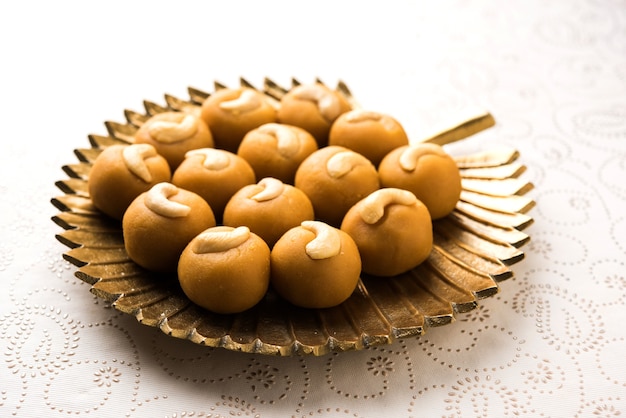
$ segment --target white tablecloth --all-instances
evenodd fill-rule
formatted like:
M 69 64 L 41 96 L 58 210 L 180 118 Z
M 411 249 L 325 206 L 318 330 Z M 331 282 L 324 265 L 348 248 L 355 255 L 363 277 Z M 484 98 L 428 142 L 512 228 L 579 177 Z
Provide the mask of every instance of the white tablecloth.
M 626 413 L 626 182 L 626 2 L 619 0 L 386 2 L 290 2 L 112 1 L 84 2 L 64 0 L 5 2 L 0 6 L 0 104 L 2 147 L 0 154 L 0 226 L 0 416 L 222 417 L 227 416 L 387 417 L 460 416 L 614 417 Z M 470 103 L 492 112 L 498 124 L 458 144 L 450 150 L 479 150 L 502 144 L 516 147 L 535 187 L 529 194 L 536 202 L 525 260 L 513 266 L 515 277 L 501 284 L 501 291 L 449 325 L 428 329 L 425 335 L 359 351 L 315 357 L 272 357 L 204 347 L 170 337 L 119 312 L 91 294 L 88 285 L 74 277 L 76 268 L 61 259 L 66 248 L 54 238 L 62 230 L 49 219 L 58 212 L 49 201 L 60 193 L 53 182 L 66 177 L 59 167 L 76 161 L 73 149 L 88 146 L 87 134 L 106 134 L 104 120 L 124 121 L 123 109 L 142 111 L 143 99 L 162 104 L 165 93 L 186 99 L 189 86 L 212 92 L 214 80 L 236 86 L 240 76 L 259 86 L 265 75 L 288 87 L 291 77 L 307 82 L 318 77 L 329 84 L 343 79 L 363 106 L 395 115 L 413 138 L 452 121 Z

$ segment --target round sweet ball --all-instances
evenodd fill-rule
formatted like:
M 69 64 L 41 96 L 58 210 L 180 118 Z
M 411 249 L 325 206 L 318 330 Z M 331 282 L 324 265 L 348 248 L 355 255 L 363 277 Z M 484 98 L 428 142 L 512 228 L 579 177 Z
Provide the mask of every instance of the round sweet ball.
M 186 152 L 193 149 L 209 147 L 213 147 L 214 143 L 213 136 L 206 123 L 195 114 L 182 112 L 169 111 L 157 114 L 149 118 L 136 132 L 134 138 L 136 143 L 146 143 L 154 146 L 158 153 L 164 157 L 168 162 L 173 172 L 183 160 Z
M 329 145 L 337 145 L 346 147 L 361 154 L 370 160 L 377 167 L 383 157 L 396 148 L 410 144 L 408 137 L 402 125 L 395 119 L 388 115 L 373 111 L 354 109 L 339 116 L 330 129 L 329 138 Z
M 317 143 L 311 134 L 301 128 L 277 123 L 269 123 L 261 126 L 247 133 L 240 144 L 237 154 L 248 162 L 253 168 L 257 178 L 273 177 L 289 184 L 293 184 L 296 170 L 303 160 L 318 149 Z
M 434 144 L 423 143 L 401 147 L 389 153 L 381 162 L 379 166 L 379 174 L 382 187 L 392 187 L 405 189 L 410 191 L 425 204 L 429 211 L 432 219 L 439 219 L 448 215 L 455 207 L 459 200 L 462 189 L 460 172 L 453 158 L 443 150 L 441 146 Z
M 271 284 L 278 294 L 288 301 L 299 307 L 320 309 L 336 306 L 348 299 L 358 285 L 361 271 L 361 260 L 358 249 L 353 239 L 347 234 L 340 230 L 320 221 L 308 221 L 287 231 L 275 245 L 271 252 Z
M 157 183 L 170 181 L 171 171 L 167 161 L 156 150 L 151 144 L 134 144 L 132 145 L 113 145 L 104 149 L 95 160 L 88 177 L 88 191 L 94 206 L 108 216 L 117 220 L 121 220 L 126 209 L 137 196 L 148 190 Z
M 256 178 L 253 169 L 247 161 L 233 153 L 228 151 L 214 148 L 204 148 L 187 152 L 183 161 L 173 174 L 171 182 L 178 187 L 194 192 L 201 196 L 211 207 L 217 220 L 222 219 L 224 209 L 229 199 L 244 186 L 256 183 Z
M 248 226 L 250 230 L 260 236 L 271 247 L 289 229 L 300 224 L 304 221 L 314 219 L 314 211 L 312 205 L 305 193 L 291 185 L 286 184 L 275 178 L 264 178 L 256 184 L 243 187 L 229 200 L 224 211 L 223 224 L 229 226 Z
M 218 90 L 212 94 L 203 102 L 201 110 L 201 117 L 208 125 L 213 135 L 216 148 L 224 149 L 236 153 L 240 143 L 247 132 L 264 124 L 276 121 L 276 110 L 269 98 L 262 93 L 252 88 L 244 87 L 240 88 L 226 88 Z
M 279 122 L 300 127 L 311 133 L 315 138 L 320 148 L 328 144 L 328 135 L 332 124 L 340 115 L 350 110 L 351 106 L 345 98 L 337 92 L 320 83 L 302 84 L 295 87 L 285 94 L 281 99 L 277 117 Z
M 197 194 L 177 187 L 170 183 L 160 183 L 140 195 L 131 203 L 123 217 L 122 223 L 123 237 L 126 251 L 131 260 L 148 270 L 156 272 L 175 272 L 180 255 L 189 242 L 202 231 L 216 225 L 213 213 L 209 205 Z
M 235 228 L 223 226 L 217 226 L 203 231 L 190 242 L 181 254 L 178 266 L 178 279 L 183 291 L 192 302 L 208 310 L 221 314 L 239 313 L 251 308 L 263 299 L 269 286 L 270 270 L 270 249 L 263 240 L 244 226 Z
M 417 266 L 427 259 L 432 249 L 433 243 L 432 220 L 426 207 L 410 192 L 401 189 L 383 188 L 376 191 L 355 205 L 346 215 L 340 228 L 354 239 L 361 255 L 363 272 L 371 275 L 387 277 L 403 273 Z
M 360 154 L 341 146 L 328 146 L 318 150 L 305 159 L 297 170 L 294 183 L 296 187 L 305 192 L 313 204 L 316 218 L 338 228 L 347 211 L 357 202 L 379 188 L 379 181 L 376 169 L 370 161 Z

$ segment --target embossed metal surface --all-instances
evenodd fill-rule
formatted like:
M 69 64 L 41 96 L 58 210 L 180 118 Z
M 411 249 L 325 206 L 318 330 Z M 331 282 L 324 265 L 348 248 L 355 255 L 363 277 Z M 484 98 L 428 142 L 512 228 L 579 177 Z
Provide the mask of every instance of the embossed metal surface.
M 520 249 L 530 238 L 522 230 L 533 221 L 526 213 L 535 203 L 525 195 L 533 185 L 519 177 L 526 168 L 517 161 L 519 154 L 513 149 L 488 150 L 455 158 L 462 176 L 463 192 L 456 208 L 449 216 L 434 222 L 434 248 L 426 262 L 406 274 L 391 278 L 362 277 L 357 289 L 347 301 L 335 308 L 315 310 L 294 307 L 270 291 L 256 307 L 241 314 L 221 315 L 206 311 L 189 301 L 178 286 L 176 277 L 164 277 L 144 270 L 130 260 L 124 249 L 121 224 L 104 216 L 93 207 L 87 191 L 87 182 L 92 163 L 104 147 L 129 143 L 138 127 L 153 114 L 169 110 L 196 111 L 209 93 L 189 87 L 189 99 L 185 100 L 165 95 L 166 107 L 145 101 L 145 113 L 125 110 L 126 123 L 105 122 L 109 136 L 89 135 L 90 147 L 75 149 L 78 162 L 62 167 L 68 178 L 55 183 L 64 194 L 52 199 L 52 203 L 60 212 L 51 219 L 63 229 L 56 238 L 69 248 L 62 256 L 77 267 L 76 276 L 91 285 L 91 291 L 120 311 L 135 316 L 139 322 L 159 329 L 172 336 L 213 347 L 221 347 L 231 350 L 272 355 L 320 355 L 390 343 L 396 339 L 422 335 L 427 328 L 450 323 L 456 314 L 476 309 L 479 300 L 499 293 L 498 282 L 513 277 L 511 265 L 523 259 L 524 253 Z M 487 112 L 470 118 L 428 140 L 441 144 L 458 140 L 493 125 L 493 118 Z M 261 91 L 277 100 L 288 90 L 267 79 Z M 340 82 L 336 88 L 356 107 L 356 102 L 346 85 Z M 242 78 L 241 85 L 254 87 Z M 216 82 L 215 89 L 225 87 Z

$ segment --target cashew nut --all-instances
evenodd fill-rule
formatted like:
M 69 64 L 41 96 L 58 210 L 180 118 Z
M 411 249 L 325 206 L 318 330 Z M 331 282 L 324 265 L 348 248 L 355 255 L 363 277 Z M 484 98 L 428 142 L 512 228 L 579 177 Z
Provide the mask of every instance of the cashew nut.
M 134 144 L 124 148 L 122 152 L 123 160 L 129 171 L 148 184 L 152 181 L 152 174 L 146 164 L 145 159 L 156 156 L 158 151 L 150 144 Z
M 362 109 L 356 109 L 346 113 L 345 117 L 348 122 L 355 123 L 366 121 L 377 121 L 381 119 L 382 115 L 376 112 Z
M 416 195 L 406 190 L 394 188 L 384 188 L 376 191 L 367 196 L 358 206 L 358 213 L 366 224 L 374 224 L 380 220 L 385 214 L 385 209 L 390 205 L 397 204 L 409 206 L 414 205 L 417 201 Z
M 326 163 L 326 170 L 330 177 L 338 179 L 342 177 L 358 166 L 371 165 L 371 162 L 361 155 L 348 149 L 347 151 L 341 151 L 331 156 Z
M 226 151 L 213 148 L 202 148 L 188 151 L 185 155 L 185 158 L 196 156 L 203 156 L 203 161 L 202 163 L 203 167 L 209 170 L 219 171 L 227 167 L 230 163 L 230 153 Z
M 250 238 L 251 233 L 248 227 L 244 226 L 240 226 L 236 228 L 225 226 L 219 226 L 208 229 L 201 233 L 194 239 L 192 249 L 197 254 L 215 253 L 227 251 L 240 246 Z
M 170 197 L 178 193 L 179 189 L 171 183 L 159 183 L 154 186 L 146 193 L 144 201 L 146 207 L 155 213 L 162 216 L 171 218 L 187 216 L 191 210 L 190 207 L 181 203 L 169 200 Z
M 431 155 L 445 157 L 447 155 L 440 145 L 429 143 L 421 143 L 408 146 L 400 155 L 398 162 L 401 168 L 406 171 L 413 171 L 417 168 L 418 161 L 422 156 Z
M 386 115 L 377 112 L 360 109 L 356 109 L 347 113 L 345 117 L 347 122 L 352 123 L 360 123 L 368 121 L 376 122 L 383 126 L 387 131 L 394 129 L 397 125 L 395 120 Z
M 417 165 L 417 162 L 421 154 L 416 147 L 408 146 L 400 155 L 398 161 L 399 166 L 405 171 L 411 172 L 414 171 Z
M 281 181 L 277 179 L 271 177 L 267 177 L 256 183 L 260 186 L 264 188 L 250 198 L 258 202 L 268 201 L 274 199 L 282 194 L 286 185 Z
M 314 102 L 318 108 L 319 112 L 327 121 L 332 122 L 339 116 L 341 110 L 339 101 L 332 91 L 330 91 L 323 87 L 317 84 L 310 85 L 300 85 L 293 95 L 298 99 L 307 100 Z
M 279 154 L 287 158 L 294 156 L 300 148 L 300 144 L 296 132 L 289 127 L 276 123 L 268 123 L 261 126 L 256 130 L 261 133 L 273 136 L 277 142 L 277 149 Z
M 341 239 L 339 230 L 323 222 L 317 221 L 305 221 L 301 223 L 301 227 L 316 234 L 315 238 L 306 244 L 305 249 L 306 254 L 311 258 L 315 260 L 325 259 L 333 257 L 339 254 L 341 249 Z
M 198 129 L 199 120 L 197 116 L 188 113 L 170 112 L 159 115 L 158 119 L 154 119 L 147 121 L 147 130 L 150 136 L 155 140 L 162 143 L 169 144 L 185 140 L 195 135 Z
M 255 109 L 261 106 L 262 102 L 260 94 L 254 90 L 250 89 L 244 89 L 237 98 L 230 100 L 226 100 L 218 104 L 222 110 L 228 111 L 234 114 L 238 114 L 247 112 Z

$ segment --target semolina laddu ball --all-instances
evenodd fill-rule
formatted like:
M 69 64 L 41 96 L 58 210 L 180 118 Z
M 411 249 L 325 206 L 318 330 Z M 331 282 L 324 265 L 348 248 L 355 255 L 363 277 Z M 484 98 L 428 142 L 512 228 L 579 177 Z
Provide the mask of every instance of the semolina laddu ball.
M 253 168 L 257 178 L 273 177 L 289 184 L 293 184 L 296 171 L 303 160 L 318 149 L 317 143 L 311 134 L 301 128 L 294 126 L 276 123 L 268 123 L 247 133 L 240 144 L 237 154 L 248 162 Z
M 264 124 L 276 121 L 276 109 L 263 93 L 247 87 L 239 88 L 226 88 L 218 90 L 212 94 L 203 102 L 201 110 L 201 117 L 209 127 L 213 135 L 215 147 L 236 153 L 241 142 L 246 133 Z
M 277 179 L 269 177 L 263 179 L 256 184 L 245 186 L 234 195 L 228 202 L 224 211 L 223 224 L 230 226 L 248 226 L 251 231 L 262 237 L 271 248 L 287 229 L 288 230 L 304 221 L 314 219 L 314 211 L 312 203 L 304 192 L 291 185 L 284 183 Z
M 164 157 L 168 162 L 173 172 L 184 159 L 186 152 L 193 149 L 210 147 L 214 146 L 213 136 L 206 123 L 195 114 L 182 112 L 168 111 L 152 116 L 139 128 L 134 137 L 135 143 L 146 143 L 154 146 L 158 153 Z
M 181 254 L 178 266 L 178 279 L 183 291 L 191 301 L 210 311 L 222 314 L 240 313 L 251 308 L 263 299 L 269 286 L 270 276 L 270 249 L 262 239 L 244 226 L 235 228 L 224 226 L 216 226 L 202 232 L 193 238 Z
M 315 138 L 320 148 L 328 145 L 328 136 L 332 125 L 340 115 L 350 110 L 351 106 L 341 94 L 320 83 L 302 84 L 293 88 L 282 97 L 277 114 L 277 121 L 284 124 L 297 126 L 311 133 Z
M 159 183 L 137 197 L 130 205 L 125 213 L 122 221 L 123 237 L 126 251 L 131 260 L 148 270 L 156 272 L 175 272 L 180 255 L 189 242 L 197 235 L 206 229 L 216 225 L 213 213 L 209 205 L 197 194 L 177 187 L 170 183 Z
M 354 239 L 361 255 L 363 266 L 363 272 L 373 275 L 386 277 L 393 276 L 403 273 L 417 266 L 429 257 L 433 244 L 432 220 L 426 207 L 409 191 L 391 188 L 383 188 L 376 191 L 352 207 L 343 220 L 341 230 L 347 233 Z
M 396 148 L 410 144 L 403 126 L 394 118 L 382 113 L 360 109 L 354 109 L 339 116 L 330 129 L 329 138 L 329 145 L 336 145 L 343 146 L 361 154 L 370 160 L 377 167 L 383 157 Z
M 89 174 L 88 183 L 88 189 L 93 205 L 105 214 L 114 219 L 121 220 L 125 211 L 136 197 L 158 183 L 170 181 L 171 171 L 167 160 L 157 153 L 156 149 L 151 144 L 134 144 L 130 145 L 113 145 L 104 149 L 96 158 Z
M 176 186 L 196 193 L 209 203 L 217 220 L 221 221 L 225 207 L 231 197 L 243 187 L 256 182 L 256 177 L 253 169 L 247 161 L 233 153 L 228 151 L 214 148 L 204 148 L 189 151 L 185 154 L 185 159 L 174 172 L 171 181 Z
M 384 157 L 379 166 L 378 170 L 382 187 L 391 187 L 404 189 L 412 192 L 429 210 L 432 219 L 439 219 L 448 215 L 455 207 L 459 200 L 462 189 L 460 172 L 453 158 L 443 150 L 441 146 L 435 144 L 423 143 L 397 148 Z
M 368 159 L 361 155 L 344 147 L 336 146 L 328 146 L 318 150 L 305 159 L 296 172 L 295 181 L 295 186 L 305 192 L 313 204 L 316 218 L 329 224 L 338 227 L 346 212 L 357 202 L 379 188 L 379 182 L 377 170 Z
M 361 269 L 361 260 L 358 249 L 354 241 L 347 233 L 320 221 L 306 221 L 286 232 L 277 242 L 271 252 L 270 257 L 271 274 L 270 278 L 273 288 L 285 299 L 295 305 L 306 308 L 329 308 L 340 304 L 351 296 L 359 282 Z

